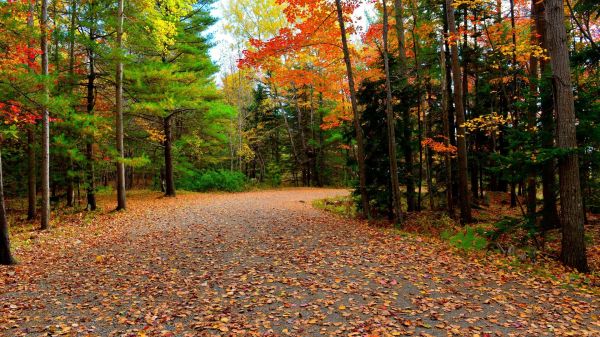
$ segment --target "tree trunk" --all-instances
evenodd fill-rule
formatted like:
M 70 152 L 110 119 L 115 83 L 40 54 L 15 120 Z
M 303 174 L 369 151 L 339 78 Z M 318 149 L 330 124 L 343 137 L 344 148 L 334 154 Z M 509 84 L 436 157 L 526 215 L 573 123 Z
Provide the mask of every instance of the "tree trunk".
M 532 136 L 533 141 L 531 143 L 533 149 L 535 146 L 535 129 L 537 122 L 536 117 L 538 108 L 538 93 L 539 73 L 538 68 L 539 64 L 537 56 L 530 56 L 530 84 L 529 86 L 531 99 L 527 117 L 527 125 Z M 528 216 L 532 219 L 535 219 L 536 209 L 537 190 L 536 181 L 536 173 L 537 169 L 532 163 L 527 180 L 527 201 L 526 203 Z M 532 45 L 539 45 L 536 35 L 540 33 L 536 31 L 535 19 L 531 25 L 531 30 L 530 37 Z M 531 0 L 531 10 L 532 16 L 536 17 L 536 0 Z
M 10 249 L 10 243 L 8 229 L 8 223 L 7 219 L 5 206 L 3 184 L 2 168 L 1 151 L 0 147 L 0 265 L 11 265 L 17 263 L 12 256 Z
M 422 205 L 422 187 L 424 171 L 423 162 L 423 148 L 422 144 L 423 134 L 423 120 L 421 119 L 422 105 L 422 94 L 421 89 L 422 85 L 420 77 L 419 57 L 418 50 L 419 44 L 417 35 L 415 31 L 417 28 L 417 15 L 415 7 L 412 7 L 413 21 L 413 26 L 411 32 L 413 42 L 414 64 L 414 68 L 416 80 L 417 102 L 417 113 L 418 135 L 419 168 L 418 189 L 416 207 L 416 211 L 421 211 Z M 425 111 L 423 111 L 423 115 L 425 115 Z
M 126 209 L 125 178 L 124 151 L 123 117 L 123 68 L 122 49 L 123 45 L 122 41 L 123 33 L 123 14 L 124 0 L 118 0 L 117 27 L 117 44 L 119 49 L 115 80 L 116 88 L 116 110 L 115 114 L 116 130 L 116 144 L 118 155 L 116 163 L 117 185 L 117 210 L 122 210 Z
M 407 192 L 406 191 L 407 203 L 407 211 L 415 211 L 415 185 L 413 172 L 414 170 L 412 142 L 412 134 L 410 110 L 408 107 L 402 108 L 403 132 L 403 136 L 402 147 L 405 164 L 405 177 Z M 394 0 L 394 10 L 396 25 L 395 25 L 397 34 L 399 58 L 398 69 L 400 85 L 400 93 L 405 89 L 407 79 L 406 72 L 406 68 L 407 62 L 406 57 L 404 31 L 403 20 L 403 9 L 401 0 Z
M 75 62 L 75 42 L 76 20 L 76 16 L 77 0 L 72 0 L 70 4 L 71 18 L 70 16 L 69 39 L 69 63 L 68 67 L 69 75 L 69 90 L 71 95 L 72 95 L 76 85 L 74 68 Z M 67 171 L 66 181 L 67 187 L 67 207 L 74 207 L 74 186 L 73 177 L 69 174 L 69 170 L 73 170 L 73 160 L 69 154 L 68 162 L 69 160 Z
M 50 183 L 49 166 L 50 162 L 49 151 L 50 140 L 49 127 L 49 111 L 47 106 L 49 99 L 48 66 L 48 48 L 47 41 L 48 19 L 48 0 L 42 0 L 41 5 L 40 30 L 41 30 L 40 42 L 41 52 L 42 76 L 44 76 L 43 83 L 45 99 L 42 110 L 42 160 L 41 171 L 42 177 L 41 181 L 42 185 L 41 228 L 43 230 L 49 228 L 50 212 L 49 188 Z
M 550 92 L 551 79 L 551 72 L 549 63 L 544 60 L 540 60 L 541 77 L 540 82 L 541 118 L 541 131 L 540 135 L 543 148 L 550 149 L 554 147 L 554 137 L 553 104 Z M 556 187 L 556 177 L 555 173 L 556 161 L 552 160 L 542 166 L 542 189 L 543 197 L 542 220 L 541 226 L 543 231 L 560 227 L 560 222 L 557 208 Z M 539 40 L 543 48 L 547 50 L 546 35 L 546 20 L 544 14 L 545 6 L 543 1 L 535 1 L 535 16 L 536 31 L 540 36 Z
M 459 198 L 461 211 L 461 222 L 464 224 L 472 221 L 470 198 L 468 184 L 468 169 L 465 127 L 464 128 L 465 117 L 462 91 L 463 93 L 461 71 L 459 61 L 458 49 L 456 41 L 451 42 L 451 49 L 452 69 L 454 89 L 454 101 L 456 113 L 457 141 L 458 157 Z M 457 32 L 454 14 L 454 10 L 451 0 L 446 0 L 446 13 L 450 35 L 456 37 Z
M 518 92 L 517 81 L 517 73 L 516 69 L 517 65 L 516 58 L 516 48 L 517 44 L 516 39 L 515 18 L 514 9 L 514 0 L 509 0 L 510 10 L 511 27 L 512 45 L 512 62 L 514 69 L 512 70 L 513 74 L 512 83 L 512 97 L 517 97 Z M 513 178 L 510 185 L 510 207 L 517 207 L 516 182 Z M 515 125 L 518 125 L 517 119 L 518 117 L 517 108 L 515 103 L 515 99 L 513 99 L 511 104 L 513 121 L 514 121 Z
M 382 0 L 383 10 L 383 33 L 382 37 L 383 45 L 383 52 L 385 76 L 386 104 L 386 112 L 388 148 L 390 171 L 392 203 L 392 218 L 394 223 L 398 224 L 402 223 L 402 212 L 400 198 L 400 191 L 398 173 L 396 149 L 395 121 L 392 104 L 392 94 L 389 65 L 388 44 L 388 31 L 389 27 L 386 0 Z
M 430 149 L 427 147 L 425 147 L 426 178 L 427 182 L 427 190 L 429 202 L 429 210 L 434 211 L 434 191 L 432 175 L 432 157 Z M 423 120 L 425 131 L 425 137 L 430 137 L 431 123 L 430 119 L 426 111 L 423 114 L 424 122 Z M 428 80 L 426 83 L 427 99 L 429 110 L 433 106 L 432 91 L 431 84 Z
M 172 145 L 171 122 L 171 116 L 170 116 L 163 119 L 164 135 L 165 136 L 164 143 L 165 174 L 166 185 L 165 190 L 165 196 L 174 197 L 176 196 L 176 193 L 174 181 L 173 163 L 172 152 Z
M 27 143 L 28 165 L 28 213 L 27 220 L 31 220 L 35 219 L 36 213 L 37 192 L 36 187 L 36 172 L 35 165 L 36 167 L 35 136 L 35 125 L 29 125 L 27 128 Z M 28 22 L 28 28 L 33 31 L 34 26 L 35 2 L 31 1 L 29 5 L 29 10 L 27 24 Z M 30 65 L 35 62 L 35 55 L 30 53 L 29 58 Z M 33 48 L 33 39 L 29 39 L 28 48 Z M 29 70 L 33 73 L 33 68 Z
M 94 139 L 93 135 L 88 135 L 86 142 L 86 148 L 87 170 L 86 178 L 88 186 L 87 187 L 87 202 L 86 209 L 90 211 L 95 211 L 97 207 L 96 203 L 95 188 L 95 179 L 94 156 Z M 94 113 L 95 97 L 95 76 L 94 53 L 92 49 L 88 50 L 89 58 L 89 70 L 87 88 L 87 100 L 86 109 L 88 114 L 93 115 Z M 94 37 L 94 33 L 93 29 L 90 33 L 90 40 L 93 41 Z
M 444 143 L 446 147 L 450 147 L 450 139 L 449 102 L 449 94 L 447 82 L 449 81 L 446 70 L 446 59 L 445 44 L 443 41 L 440 45 L 440 58 L 442 81 L 441 85 L 442 91 L 442 117 L 443 127 Z M 449 152 L 444 153 L 444 159 L 446 174 L 446 179 L 445 183 L 446 187 L 446 201 L 447 211 L 450 217 L 454 218 L 454 209 L 452 187 L 452 163 Z
M 557 128 L 557 147 L 567 152 L 559 161 L 559 188 L 561 204 L 560 218 L 562 226 L 562 242 L 561 259 L 564 264 L 584 272 L 589 270 L 587 262 L 584 234 L 584 218 L 580 185 L 576 135 L 576 120 L 567 41 L 568 39 L 564 22 L 564 6 L 562 0 L 546 0 L 547 41 L 553 78 L 554 107 L 556 112 Z
M 448 22 L 447 15 L 443 15 L 443 30 L 445 33 L 446 38 L 444 39 L 445 53 L 445 70 L 446 86 L 445 86 L 447 97 L 447 110 L 448 132 L 449 144 L 456 146 L 456 136 L 455 132 L 456 128 L 455 117 L 455 109 L 450 100 L 453 94 L 452 77 L 452 69 L 450 59 L 451 59 L 450 50 L 450 46 L 448 36 Z M 458 198 L 458 185 L 457 180 L 453 178 L 459 176 L 458 175 L 457 168 L 457 159 L 455 157 L 450 157 L 450 163 L 448 166 L 451 171 L 452 178 L 451 186 L 452 199 L 455 205 Z M 442 1 L 443 13 L 446 13 L 447 7 L 446 1 Z M 454 208 L 449 216 L 454 217 Z
M 365 159 L 363 135 L 360 123 L 360 116 L 358 110 L 352 66 L 348 47 L 343 13 L 342 9 L 341 0 L 335 0 L 338 20 L 339 25 L 345 64 L 347 73 L 350 96 L 353 115 L 353 122 L 356 135 L 357 149 L 357 159 L 359 170 L 359 185 L 363 210 L 363 217 L 370 218 L 369 200 L 366 185 L 366 176 Z
M 28 125 L 27 128 L 27 135 L 28 171 L 28 211 L 27 220 L 31 220 L 35 219 L 36 213 L 36 200 L 37 202 L 36 193 L 36 172 L 35 168 L 36 164 L 35 153 L 35 132 L 34 125 Z

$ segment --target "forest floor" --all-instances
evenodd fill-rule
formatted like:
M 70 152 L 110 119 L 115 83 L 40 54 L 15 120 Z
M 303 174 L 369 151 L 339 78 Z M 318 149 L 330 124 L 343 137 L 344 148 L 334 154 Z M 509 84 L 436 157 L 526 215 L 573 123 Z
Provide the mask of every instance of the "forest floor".
M 600 336 L 600 297 L 596 288 L 571 287 L 560 279 L 553 279 L 496 261 L 495 257 L 462 254 L 441 240 L 370 226 L 363 222 L 345 218 L 311 207 L 312 200 L 346 194 L 345 190 L 319 189 L 284 189 L 230 194 L 184 194 L 174 198 L 161 198 L 158 193 L 135 193 L 130 196 L 127 212 L 72 213 L 49 231 L 24 231 L 13 236 L 19 265 L 0 268 L 0 336 L 403 336 Z M 104 211 L 114 208 L 112 198 L 100 201 Z

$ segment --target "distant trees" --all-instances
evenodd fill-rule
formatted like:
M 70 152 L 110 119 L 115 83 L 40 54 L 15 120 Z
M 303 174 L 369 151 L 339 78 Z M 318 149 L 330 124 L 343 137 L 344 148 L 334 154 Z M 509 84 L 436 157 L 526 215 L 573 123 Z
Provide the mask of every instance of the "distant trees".
M 347 137 L 338 138 L 349 151 L 348 164 L 358 163 L 355 177 L 359 208 L 370 208 L 375 216 L 388 216 L 398 223 L 398 185 L 406 186 L 406 212 L 419 211 L 426 193 L 431 209 L 443 209 L 454 217 L 454 205 L 459 206 L 461 223 L 473 222 L 472 208 L 488 202 L 489 192 L 506 192 L 510 197 L 510 206 L 522 212 L 523 219 L 513 222 L 537 235 L 544 235 L 546 230 L 563 226 L 563 262 L 584 271 L 583 204 L 576 187 L 585 183 L 587 199 L 600 190 L 597 177 L 599 159 L 589 153 L 600 146 L 592 135 L 598 130 L 589 123 L 576 123 L 577 118 L 597 121 L 598 107 L 588 98 L 597 91 L 589 84 L 598 82 L 598 57 L 594 55 L 597 37 L 582 22 L 597 22 L 598 6 L 582 0 L 571 6 L 573 26 L 566 26 L 562 6 L 553 2 L 510 3 L 463 0 L 445 1 L 439 7 L 425 1 L 410 3 L 385 1 L 376 4 L 377 20 L 360 33 L 361 42 L 353 45 L 343 32 L 337 39 L 327 38 L 348 27 L 350 35 L 357 32 L 350 15 L 359 7 L 357 1 L 336 1 L 335 11 L 320 0 L 287 0 L 284 11 L 288 23 L 276 35 L 264 37 L 249 35 L 242 65 L 253 70 L 257 82 L 265 75 L 275 78 L 291 71 L 303 72 L 305 86 L 318 82 L 311 74 L 322 69 L 338 80 L 329 82 L 342 95 L 326 97 L 334 108 L 326 111 L 321 128 L 328 131 L 339 130 Z M 326 49 L 329 62 L 326 67 L 308 55 L 318 55 Z M 555 180 L 559 177 L 561 219 L 558 218 Z M 550 28 L 550 4 L 564 17 L 554 17 Z M 274 94 L 279 102 L 289 99 L 280 90 Z M 537 186 L 541 184 L 542 200 L 537 201 Z M 293 150 L 296 139 L 290 136 L 288 141 Z M 576 164 L 577 158 L 585 158 L 585 165 Z M 400 146 L 401 154 L 394 154 L 394 145 Z M 569 107 L 574 98 L 576 113 Z M 337 26 L 330 18 L 338 15 Z M 566 81 L 575 74 L 575 82 Z M 396 28 L 388 33 L 389 24 Z M 533 20 L 523 20 L 528 14 Z

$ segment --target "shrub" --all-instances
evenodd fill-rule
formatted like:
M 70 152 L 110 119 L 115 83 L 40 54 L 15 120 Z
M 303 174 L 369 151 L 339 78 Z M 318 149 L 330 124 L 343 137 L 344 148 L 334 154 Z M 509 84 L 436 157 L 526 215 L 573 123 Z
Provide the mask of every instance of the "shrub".
M 247 185 L 247 179 L 245 175 L 240 172 L 225 170 L 208 170 L 204 171 L 186 170 L 177 180 L 177 188 L 184 190 L 201 192 L 210 191 L 219 191 L 236 192 L 243 191 Z
M 454 233 L 451 231 L 447 230 L 442 233 L 442 238 L 449 241 L 451 244 L 457 248 L 465 250 L 481 250 L 487 247 L 488 242 L 483 236 L 478 229 L 468 226 L 461 230 L 457 231 L 459 232 Z

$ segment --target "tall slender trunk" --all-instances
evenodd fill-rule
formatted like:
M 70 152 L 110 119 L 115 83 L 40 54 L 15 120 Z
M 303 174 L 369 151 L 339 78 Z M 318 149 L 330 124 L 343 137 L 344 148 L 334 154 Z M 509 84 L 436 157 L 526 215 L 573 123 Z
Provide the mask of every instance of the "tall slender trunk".
M 292 87 L 294 91 L 293 99 L 297 115 L 297 119 L 298 127 L 300 135 L 301 154 L 300 161 L 301 159 L 300 165 L 302 170 L 303 176 L 303 186 L 310 186 L 310 164 L 308 154 L 304 123 L 303 118 L 303 112 L 299 105 L 298 89 L 296 88 L 294 83 L 292 83 Z
M 165 173 L 166 186 L 165 195 L 171 197 L 175 197 L 176 193 L 174 181 L 173 161 L 172 154 L 172 142 L 171 121 L 172 116 L 167 117 L 163 119 L 164 134 L 165 138 L 163 143 L 164 147 Z
M 273 99 L 277 102 L 282 115 L 290 143 L 291 148 L 294 159 L 297 164 L 299 164 L 300 160 L 297 148 L 294 139 L 288 118 L 283 104 L 279 98 L 278 92 L 276 86 L 272 86 L 273 90 L 273 95 L 274 95 Z
M 72 96 L 76 86 L 74 66 L 75 64 L 75 38 L 76 24 L 77 4 L 77 0 L 71 0 L 70 7 L 71 15 L 70 19 L 69 38 L 69 62 L 68 66 L 69 78 L 69 91 Z M 67 207 L 74 207 L 74 184 L 73 177 L 69 174 L 69 170 L 73 170 L 73 159 L 69 155 L 68 161 L 68 165 L 66 181 L 67 187 L 67 197 L 66 195 L 67 203 Z
M 93 135 L 88 135 L 86 142 L 86 149 L 87 171 L 86 177 L 87 183 L 87 204 L 86 208 L 90 211 L 94 211 L 97 207 L 96 203 L 95 188 L 94 147 L 94 139 Z M 93 115 L 94 113 L 95 99 L 95 77 L 96 77 L 94 61 L 95 56 L 93 50 L 88 50 L 89 58 L 89 70 L 87 88 L 87 99 L 86 110 L 88 114 Z M 94 37 L 93 29 L 90 33 L 90 40 L 93 41 Z
M 530 95 L 530 101 L 527 118 L 527 125 L 531 134 L 532 132 L 532 149 L 535 148 L 535 129 L 537 122 L 536 117 L 538 108 L 538 93 L 539 73 L 538 69 L 539 63 L 538 58 L 532 55 L 530 58 L 530 62 L 529 66 L 530 70 L 530 79 L 529 83 Z M 527 201 L 526 203 L 528 216 L 533 219 L 536 213 L 536 196 L 537 192 L 536 179 L 536 175 L 537 168 L 532 164 L 527 179 Z M 539 45 L 536 35 L 539 34 L 536 30 L 535 20 L 531 25 L 531 30 L 530 37 L 532 45 Z M 531 0 L 531 13 L 535 18 L 536 12 L 536 0 Z
M 1 149 L 1 144 L 0 146 L 0 265 L 10 265 L 16 263 L 11 253 L 10 246 L 10 242 L 8 230 L 8 223 L 6 213 L 4 197 L 2 168 Z
M 450 136 L 449 105 L 450 94 L 448 90 L 448 85 L 449 79 L 445 70 L 446 66 L 446 58 L 445 43 L 442 41 L 440 45 L 440 58 L 442 81 L 441 85 L 442 89 L 442 117 L 443 127 L 444 143 L 446 147 L 450 147 Z M 450 157 L 450 153 L 446 152 L 444 155 L 444 159 L 446 174 L 445 184 L 446 186 L 446 202 L 447 210 L 451 218 L 454 217 L 454 208 L 452 188 L 452 162 Z
M 37 190 L 36 189 L 36 172 L 35 131 L 35 124 L 27 126 L 27 144 L 28 166 L 28 211 L 27 220 L 33 220 L 36 215 Z M 34 27 L 35 2 L 31 1 L 29 5 L 29 10 L 27 23 L 31 33 L 33 33 Z M 31 54 L 29 58 L 30 65 L 35 62 L 35 55 Z M 28 42 L 28 47 L 33 48 L 34 40 L 30 38 Z M 33 73 L 33 68 L 29 70 Z
M 353 122 L 356 134 L 357 150 L 357 159 L 359 170 L 359 186 L 361 197 L 361 201 L 363 209 L 363 216 L 369 219 L 370 215 L 369 200 L 366 185 L 366 172 L 363 133 L 360 124 L 360 115 L 358 110 L 352 66 L 347 41 L 346 33 L 343 10 L 342 9 L 341 0 L 335 0 L 338 20 L 339 25 L 345 65 L 347 74 L 353 117 Z
M 119 50 L 115 76 L 116 104 L 115 118 L 116 128 L 116 144 L 118 155 L 116 163 L 117 185 L 117 210 L 121 210 L 126 209 L 125 178 L 124 151 L 123 112 L 123 57 L 122 52 L 123 44 L 122 40 L 123 34 L 123 20 L 124 0 L 118 0 L 117 25 L 117 45 Z
M 576 120 L 567 41 L 568 39 L 564 22 L 564 6 L 562 0 L 546 0 L 547 41 L 553 78 L 552 83 L 557 124 L 557 147 L 567 152 L 559 161 L 559 187 L 561 206 L 560 218 L 562 227 L 562 242 L 561 259 L 564 264 L 584 272 L 589 270 L 587 262 L 584 234 L 584 218 L 580 185 L 576 135 Z
M 47 35 L 48 27 L 48 0 L 41 0 L 41 9 L 40 26 L 41 34 L 40 38 L 41 56 L 41 66 L 43 79 L 44 95 L 44 102 L 42 110 L 42 160 L 41 171 L 42 177 L 41 181 L 42 185 L 41 227 L 41 229 L 46 229 L 49 227 L 50 215 L 50 190 L 49 192 L 50 184 L 49 166 L 50 162 L 49 150 L 50 142 L 49 117 L 48 103 L 49 99 L 48 63 L 48 39 Z
M 407 211 L 415 211 L 415 192 L 414 171 L 412 140 L 412 127 L 410 110 L 407 106 L 402 109 L 403 131 L 402 149 L 405 163 L 405 177 L 407 192 L 406 191 L 407 205 Z M 399 59 L 398 70 L 400 85 L 400 92 L 404 91 L 406 85 L 407 79 L 406 71 L 407 65 L 405 43 L 403 19 L 403 6 L 401 0 L 394 0 L 394 11 L 396 23 L 395 28 L 397 34 Z
M 475 134 L 472 138 L 472 147 L 474 154 L 471 161 L 471 193 L 473 200 L 478 199 L 479 193 L 479 188 L 480 172 L 479 167 L 481 167 L 482 156 L 480 155 L 479 150 L 480 136 Z M 472 48 L 473 61 L 472 65 L 473 69 L 474 82 L 473 101 L 473 107 L 470 112 L 470 118 L 475 118 L 479 111 L 479 97 L 478 93 L 479 87 L 479 80 L 477 56 L 478 48 L 477 38 L 473 38 L 473 50 Z M 474 16 L 475 21 L 473 24 L 473 35 L 476 36 L 480 33 L 477 32 L 477 25 L 478 15 L 475 11 Z
M 451 98 L 453 94 L 452 77 L 452 73 L 450 47 L 448 36 L 449 36 L 449 32 L 447 15 L 443 15 L 443 30 L 446 37 L 444 40 L 445 52 L 445 68 L 446 84 L 445 88 L 447 93 L 447 119 L 449 127 L 448 130 L 449 144 L 456 146 L 456 137 L 455 108 L 451 102 Z M 458 198 L 458 183 L 455 178 L 451 182 L 451 189 L 453 202 L 455 203 Z M 450 163 L 449 167 L 452 173 L 452 177 L 458 176 L 457 167 L 457 161 L 456 156 L 450 157 Z M 445 1 L 442 1 L 443 12 L 446 13 L 448 7 Z M 454 216 L 454 210 L 452 210 L 451 216 Z
M 383 12 L 383 33 L 382 37 L 383 45 L 383 52 L 385 76 L 386 104 L 386 113 L 388 144 L 388 149 L 392 195 L 392 216 L 394 223 L 399 224 L 402 222 L 402 212 L 400 198 L 400 191 L 398 173 L 396 147 L 395 124 L 396 126 L 392 104 L 392 93 L 390 75 L 388 48 L 388 28 L 389 30 L 387 7 L 386 0 L 382 0 Z
M 422 90 L 421 92 L 422 85 L 420 77 L 420 71 L 418 49 L 418 37 L 416 33 L 417 25 L 417 16 L 416 9 L 413 5 L 412 11 L 413 17 L 413 26 L 411 32 L 413 42 L 414 64 L 415 70 L 417 98 L 417 114 L 419 157 L 419 169 L 418 188 L 416 208 L 417 211 L 421 211 L 422 203 L 422 187 L 424 170 L 423 161 L 423 148 L 422 144 L 423 134 L 423 121 L 421 117 L 421 112 L 424 116 L 426 111 L 422 111 Z
M 517 106 L 516 106 L 514 97 L 517 97 L 518 91 L 517 75 L 516 48 L 517 44 L 516 37 L 515 16 L 514 9 L 514 0 L 509 0 L 510 8 L 511 29 L 512 41 L 512 74 L 512 90 L 511 94 L 513 98 L 511 101 L 511 107 L 513 120 L 516 126 L 518 125 L 517 118 L 518 120 Z M 516 207 L 517 205 L 516 181 L 512 178 L 510 184 L 510 196 L 511 194 L 510 203 L 511 207 Z
M 467 30 L 468 26 L 468 15 L 467 8 L 463 8 L 463 15 L 463 62 L 462 87 L 463 91 L 462 95 L 464 104 L 465 116 L 471 116 L 473 112 L 469 105 L 468 93 L 469 66 L 471 49 L 469 49 L 468 42 L 468 34 Z M 476 201 L 478 195 L 477 190 L 477 173 L 476 167 L 477 161 L 472 158 L 469 162 L 469 169 L 471 184 L 471 193 L 472 201 Z M 471 146 L 475 146 L 474 141 L 471 141 Z M 473 154 L 477 154 L 474 150 Z
M 36 193 L 37 195 L 36 186 L 36 179 L 35 136 L 35 126 L 30 124 L 27 128 L 27 143 L 28 165 L 28 205 L 27 220 L 31 220 L 35 219 L 36 213 L 36 200 L 37 202 Z
M 429 202 L 429 210 L 434 210 L 434 191 L 432 175 L 432 159 L 431 152 L 428 147 L 425 147 L 425 159 L 426 169 L 427 191 Z M 425 137 L 430 137 L 431 123 L 426 111 L 423 114 L 424 122 L 423 120 Z M 430 110 L 433 105 L 432 92 L 431 85 L 428 80 L 426 86 L 428 107 Z
M 463 101 L 461 77 L 461 71 L 459 61 L 458 49 L 456 41 L 452 41 L 450 48 L 451 48 L 452 69 L 454 89 L 454 101 L 456 112 L 458 160 L 459 197 L 461 212 L 461 223 L 468 223 L 472 221 L 470 198 L 468 184 L 468 169 L 465 127 L 464 128 L 465 116 Z M 457 31 L 454 14 L 454 10 L 451 0 L 446 0 L 447 7 L 446 13 L 450 35 L 456 37 Z
M 541 131 L 540 135 L 543 148 L 550 149 L 554 147 L 554 122 L 552 97 L 550 88 L 551 84 L 551 71 L 549 62 L 541 59 L 540 64 L 541 75 L 540 84 L 541 116 Z M 543 231 L 560 227 L 560 222 L 557 208 L 556 187 L 556 176 L 555 172 L 556 162 L 554 159 L 546 163 L 542 167 L 542 189 L 543 197 L 542 220 L 541 226 Z M 548 49 L 546 39 L 546 21 L 544 13 L 545 6 L 543 1 L 535 1 L 535 16 L 536 32 L 540 35 L 539 42 L 544 49 Z

